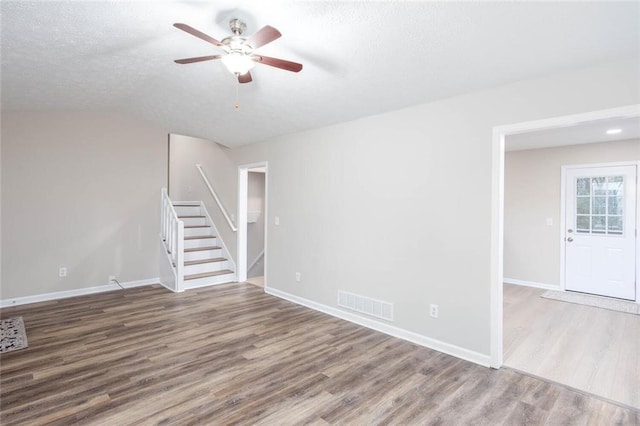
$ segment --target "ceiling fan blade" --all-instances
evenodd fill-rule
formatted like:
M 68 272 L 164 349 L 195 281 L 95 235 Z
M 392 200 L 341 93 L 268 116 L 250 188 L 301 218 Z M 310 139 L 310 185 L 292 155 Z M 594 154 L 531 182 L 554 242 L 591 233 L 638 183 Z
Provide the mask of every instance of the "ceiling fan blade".
M 244 74 L 238 75 L 238 79 L 239 83 L 248 83 L 252 81 L 252 77 L 249 71 L 248 72 Z
M 187 64 L 197 62 L 212 60 L 218 59 L 222 57 L 222 55 L 213 55 L 209 56 L 206 56 L 189 58 L 177 60 L 173 61 L 179 64 Z
M 221 46 L 222 44 L 221 42 L 193 28 L 188 25 L 181 23 L 174 23 L 173 26 L 186 32 L 205 41 L 217 46 Z
M 267 65 L 286 70 L 293 72 L 298 72 L 303 69 L 303 65 L 298 63 L 281 59 L 260 55 L 255 54 L 250 57 L 253 61 Z
M 281 33 L 275 28 L 268 25 L 259 30 L 248 39 L 246 43 L 250 45 L 255 49 L 260 47 L 275 40 L 280 37 L 281 37 Z

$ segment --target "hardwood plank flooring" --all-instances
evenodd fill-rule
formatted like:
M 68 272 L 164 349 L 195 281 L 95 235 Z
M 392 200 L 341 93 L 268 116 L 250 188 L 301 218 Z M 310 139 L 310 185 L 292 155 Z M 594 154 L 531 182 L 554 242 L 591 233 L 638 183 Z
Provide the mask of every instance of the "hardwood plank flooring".
M 506 366 L 557 382 L 587 392 L 640 409 L 640 316 L 582 305 L 541 298 L 545 290 L 535 288 L 504 284 L 504 362 Z
M 250 284 L 256 285 L 256 286 L 260 287 L 264 287 L 264 276 L 254 276 L 256 277 L 251 277 L 247 278 L 246 282 Z
M 247 284 L 229 284 L 175 294 L 157 285 L 3 309 L 1 317 L 24 316 L 30 346 L 26 349 L 0 355 L 0 424 L 5 425 L 150 425 L 259 424 L 263 425 L 392 424 L 514 425 L 559 424 L 640 424 L 640 411 L 622 407 L 508 369 L 492 370 L 364 328 L 265 294 L 260 288 Z

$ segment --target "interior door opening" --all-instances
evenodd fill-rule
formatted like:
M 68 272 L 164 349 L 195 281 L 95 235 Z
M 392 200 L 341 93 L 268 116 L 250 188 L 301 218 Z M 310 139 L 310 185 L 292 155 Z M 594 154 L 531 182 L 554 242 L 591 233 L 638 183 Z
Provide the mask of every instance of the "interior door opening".
M 504 305 L 503 287 L 504 283 L 504 210 L 505 188 L 505 143 L 508 136 L 524 134 L 539 131 L 568 128 L 586 123 L 601 122 L 609 120 L 626 119 L 636 128 L 640 117 L 640 103 L 626 106 L 577 114 L 499 126 L 493 127 L 493 134 L 492 155 L 493 159 L 492 172 L 492 218 L 491 241 L 491 290 L 490 294 L 491 364 L 492 368 L 500 368 L 503 364 L 504 352 L 504 329 L 503 325 Z M 636 239 L 636 253 L 638 253 L 638 239 Z
M 267 223 L 267 191 L 268 167 L 266 162 L 244 165 L 239 167 L 238 223 L 238 281 L 245 282 L 261 287 L 266 287 L 267 256 L 266 249 Z
M 616 401 L 640 408 L 640 398 L 634 397 L 637 384 L 631 373 L 637 364 L 637 345 L 629 344 L 628 336 L 637 334 L 638 316 L 603 309 L 588 310 L 582 305 L 555 301 L 552 309 L 542 296 L 550 286 L 537 288 L 524 285 L 505 285 L 505 250 L 511 250 L 505 243 L 505 146 L 509 136 L 546 131 L 559 130 L 621 119 L 629 119 L 636 128 L 640 128 L 640 104 L 617 108 L 498 127 L 494 128 L 494 166 L 492 250 L 491 367 L 500 368 L 504 363 L 510 367 Z M 554 196 L 563 203 L 563 210 L 555 218 L 545 210 L 536 210 L 533 203 L 527 212 L 536 217 L 535 227 L 530 234 L 562 224 L 555 234 L 555 244 L 564 251 L 554 259 L 564 259 L 566 246 L 579 241 L 576 236 L 601 237 L 605 247 L 598 256 L 614 261 L 604 268 L 589 261 L 589 267 L 603 269 L 611 281 L 618 281 L 620 267 L 615 262 L 620 259 L 618 248 L 611 245 L 607 238 L 620 238 L 623 234 L 632 236 L 634 265 L 626 272 L 636 278 L 637 274 L 638 241 L 635 237 L 638 221 L 636 211 L 640 211 L 638 205 L 636 177 L 640 160 L 637 156 L 640 151 L 636 148 L 633 159 L 624 160 L 604 158 L 584 161 L 573 157 L 561 164 L 566 166 L 561 176 L 559 164 L 553 179 L 558 187 L 563 183 L 565 191 Z M 556 290 L 571 290 L 570 283 L 565 289 L 565 269 L 561 269 L 552 283 Z M 595 170 L 593 176 L 582 173 L 569 177 L 569 170 L 584 168 L 586 163 L 590 167 L 606 167 L 606 170 Z M 525 198 L 531 199 L 528 185 L 515 185 Z M 535 268 L 540 260 L 538 255 L 526 257 Z M 615 386 L 608 386 L 610 376 L 620 378 Z M 629 139 L 638 146 L 640 138 L 637 134 Z M 518 233 L 513 240 L 519 243 L 524 237 Z M 638 288 L 635 282 L 633 288 L 637 300 Z M 572 197 L 573 207 L 564 205 Z M 618 324 L 613 334 L 611 323 Z M 523 149 L 537 150 L 533 145 Z M 597 375 L 592 367 L 599 365 Z M 547 162 L 547 155 L 541 155 L 542 160 Z M 625 166 L 619 170 L 609 166 Z M 633 195 L 628 199 L 621 193 Z M 546 249 L 539 247 L 538 254 Z M 513 318 L 518 322 L 508 323 Z M 582 264 L 588 263 L 583 257 Z

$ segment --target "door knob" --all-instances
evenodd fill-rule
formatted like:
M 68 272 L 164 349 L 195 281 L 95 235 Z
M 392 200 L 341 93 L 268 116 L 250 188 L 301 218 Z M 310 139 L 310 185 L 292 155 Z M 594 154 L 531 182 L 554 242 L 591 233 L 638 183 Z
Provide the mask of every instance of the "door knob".
M 567 240 L 568 242 L 572 242 L 573 240 L 573 238 L 572 237 L 568 237 Z

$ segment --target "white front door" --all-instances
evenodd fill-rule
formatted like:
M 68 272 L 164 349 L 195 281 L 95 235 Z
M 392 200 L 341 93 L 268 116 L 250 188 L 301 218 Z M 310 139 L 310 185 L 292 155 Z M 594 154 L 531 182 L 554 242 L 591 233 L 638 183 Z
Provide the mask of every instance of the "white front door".
M 574 168 L 567 169 L 566 175 L 565 260 L 565 290 L 581 292 L 630 300 L 636 300 L 636 182 L 637 169 L 635 165 L 625 166 Z

